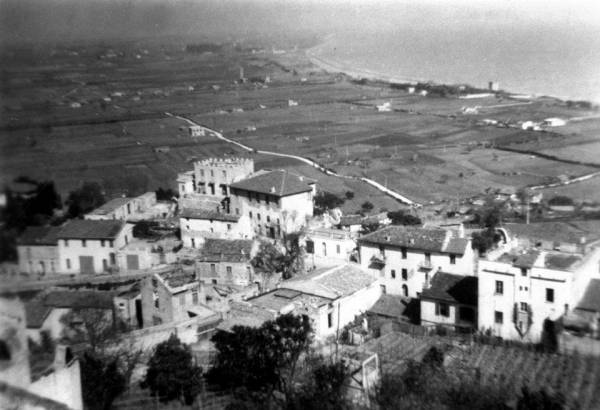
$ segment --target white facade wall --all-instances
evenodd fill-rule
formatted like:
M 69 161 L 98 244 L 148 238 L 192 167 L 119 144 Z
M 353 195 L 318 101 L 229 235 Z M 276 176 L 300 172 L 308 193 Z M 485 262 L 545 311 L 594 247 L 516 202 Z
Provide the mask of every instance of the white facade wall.
M 188 218 L 180 218 L 180 223 L 181 237 L 183 242 L 183 246 L 190 248 L 200 248 L 205 238 L 242 239 L 247 239 L 253 236 L 250 226 L 250 220 L 246 217 L 241 217 L 238 222 Z
M 544 319 L 556 320 L 565 313 L 575 307 L 581 298 L 590 279 L 600 277 L 598 264 L 599 258 L 599 250 L 594 250 L 574 272 L 555 270 L 534 266 L 523 275 L 520 268 L 514 267 L 508 263 L 483 260 L 479 262 L 478 277 L 479 275 L 478 303 L 479 307 L 478 320 L 480 330 L 491 330 L 494 335 L 507 339 L 521 340 L 531 342 L 537 342 L 541 339 Z M 520 311 L 520 303 L 527 303 L 531 308 L 531 327 L 522 337 L 513 321 L 514 308 L 515 302 Z M 546 301 L 546 289 L 552 289 L 554 294 L 554 302 Z M 524 322 L 523 326 L 527 326 L 527 316 L 524 312 L 518 315 L 517 321 Z M 495 312 L 502 312 L 503 320 L 501 324 L 495 322 Z M 503 294 L 496 293 L 496 281 L 502 282 Z
M 27 273 L 31 275 L 52 275 L 56 274 L 59 268 L 59 263 L 58 246 L 56 245 L 43 246 L 33 245 L 19 245 L 17 248 L 19 268 L 19 272 L 23 273 Z
M 35 341 L 39 343 L 41 340 L 41 333 L 45 331 L 55 340 L 59 340 L 62 336 L 64 326 L 61 322 L 61 318 L 71 310 L 67 308 L 53 308 L 48 315 L 39 329 L 27 328 L 27 333 L 28 337 Z
M 330 236 L 313 234 L 309 234 L 309 238 L 314 242 L 314 253 L 310 254 L 306 253 L 306 260 L 308 264 L 317 267 L 324 267 L 337 265 L 349 262 L 351 254 L 356 247 L 356 242 L 350 238 L 337 238 Z
M 322 306 L 315 315 L 312 315 L 315 336 L 319 339 L 324 339 L 330 336 L 334 336 L 339 331 L 346 325 L 354 320 L 355 317 L 365 312 L 375 304 L 381 295 L 381 287 L 379 281 L 375 281 L 371 285 L 345 297 L 335 300 L 328 306 Z M 332 326 L 329 326 L 328 314 L 332 312 L 331 321 Z
M 74 359 L 71 363 L 64 367 L 56 369 L 48 375 L 42 377 L 30 385 L 28 389 L 31 392 L 43 397 L 45 397 L 67 405 L 70 409 L 77 410 L 83 409 L 83 404 L 81 386 L 80 366 L 78 361 Z
M 117 252 L 130 241 L 133 237 L 132 231 L 133 225 L 127 223 L 122 230 L 117 235 L 114 240 L 86 239 L 84 247 L 84 241 L 81 239 L 58 239 L 59 265 L 60 273 L 67 274 L 78 274 L 81 272 L 80 261 L 80 256 L 87 256 L 93 258 L 94 273 L 102 273 L 106 271 L 104 261 L 107 267 L 117 267 L 116 256 Z M 112 259 L 115 263 L 110 263 Z
M 458 310 L 458 306 L 451 304 L 447 304 L 448 306 L 449 315 L 447 317 L 440 314 L 436 314 L 436 304 L 441 303 L 430 300 L 425 300 L 421 299 L 420 303 L 421 325 L 427 326 L 428 325 L 439 324 L 452 326 L 459 322 Z
M 230 192 L 229 187 L 230 184 L 245 178 L 254 172 L 254 163 L 252 159 L 241 159 L 229 160 L 209 159 L 194 163 L 194 171 L 193 171 L 195 187 L 195 191 L 209 195 L 222 196 L 229 196 Z
M 402 250 L 397 246 L 384 246 L 385 266 L 381 269 L 371 268 L 371 257 L 382 254 L 377 244 L 360 244 L 360 254 L 361 266 L 373 275 L 379 278 L 389 294 L 412 297 L 418 297 L 422 291 L 426 281 L 430 281 L 438 270 L 449 273 L 468 276 L 474 274 L 474 255 L 469 242 L 464 255 L 455 255 L 455 264 L 451 263 L 450 254 L 442 253 L 431 253 L 431 269 L 421 269 L 425 262 L 425 252 L 407 249 L 406 259 L 402 259 Z M 402 278 L 402 269 L 406 269 L 407 279 Z M 405 295 L 405 285 L 409 293 Z M 395 271 L 395 279 L 393 274 L 392 270 Z

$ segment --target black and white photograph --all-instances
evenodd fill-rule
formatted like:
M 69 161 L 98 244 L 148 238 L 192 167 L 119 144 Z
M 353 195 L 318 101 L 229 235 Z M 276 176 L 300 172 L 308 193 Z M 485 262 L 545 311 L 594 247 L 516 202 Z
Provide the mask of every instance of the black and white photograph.
M 591 0 L 0 0 L 0 410 L 600 410 L 600 1 Z

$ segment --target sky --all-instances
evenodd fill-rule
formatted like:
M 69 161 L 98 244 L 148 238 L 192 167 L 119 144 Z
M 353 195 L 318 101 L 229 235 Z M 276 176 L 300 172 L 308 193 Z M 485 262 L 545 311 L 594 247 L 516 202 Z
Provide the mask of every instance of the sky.
M 491 22 L 513 25 L 531 25 L 532 29 L 545 25 L 564 26 L 566 30 L 582 25 L 600 26 L 600 1 L 594 0 L 408 0 L 167 0 L 0 0 L 0 35 L 5 42 L 25 42 L 97 40 L 138 37 L 158 37 L 170 35 L 205 36 L 217 38 L 253 36 L 257 34 L 304 33 L 328 34 L 349 31 L 361 31 L 366 32 L 392 30 L 398 23 L 420 29 L 456 26 L 466 20 L 487 24 Z

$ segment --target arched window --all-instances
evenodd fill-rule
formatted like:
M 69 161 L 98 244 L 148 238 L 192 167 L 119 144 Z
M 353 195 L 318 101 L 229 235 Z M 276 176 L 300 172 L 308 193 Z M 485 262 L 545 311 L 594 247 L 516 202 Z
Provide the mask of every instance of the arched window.
M 402 293 L 404 297 L 408 297 L 408 288 L 406 284 L 405 284 L 403 285 L 402 286 Z

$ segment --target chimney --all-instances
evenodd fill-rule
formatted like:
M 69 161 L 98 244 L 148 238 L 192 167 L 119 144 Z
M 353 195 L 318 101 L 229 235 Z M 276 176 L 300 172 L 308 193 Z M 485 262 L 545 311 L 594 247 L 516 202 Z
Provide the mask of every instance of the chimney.
M 57 344 L 55 350 L 54 360 L 53 365 L 55 369 L 59 369 L 64 368 L 73 360 L 73 355 L 70 347 L 61 344 Z

